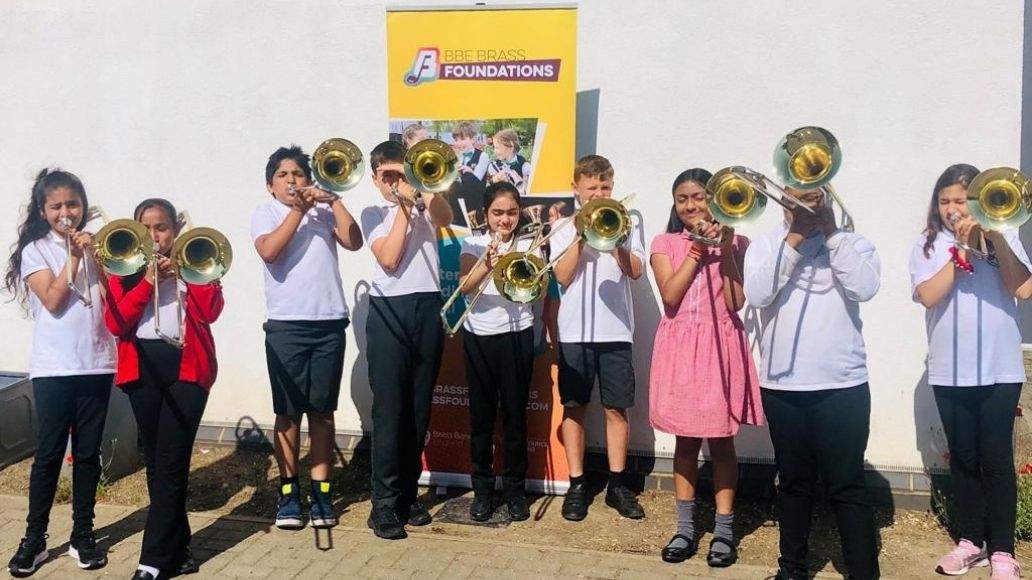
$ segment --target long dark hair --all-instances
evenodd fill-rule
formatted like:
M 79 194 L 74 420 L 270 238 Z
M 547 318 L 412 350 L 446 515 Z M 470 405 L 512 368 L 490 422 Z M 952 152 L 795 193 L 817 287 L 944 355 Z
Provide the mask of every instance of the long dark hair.
M 38 173 L 32 187 L 24 221 L 19 225 L 17 241 L 12 246 L 4 281 L 4 285 L 7 291 L 12 294 L 12 300 L 16 300 L 25 308 L 27 304 L 28 290 L 21 277 L 22 252 L 26 246 L 46 236 L 51 228 L 45 217 L 45 207 L 47 195 L 56 188 L 67 187 L 79 196 L 82 207 L 82 219 L 74 228 L 80 231 L 84 225 L 89 209 L 88 199 L 82 181 L 73 174 L 57 168 L 45 168 Z
M 710 172 L 701 168 L 693 168 L 684 171 L 677 176 L 674 181 L 671 190 L 672 196 L 680 185 L 686 182 L 691 181 L 698 183 L 704 187 L 712 176 Z M 670 215 L 666 229 L 666 233 L 679 233 L 686 227 L 677 214 L 675 201 L 671 208 Z
M 924 232 L 926 239 L 923 248 L 923 252 L 926 258 L 930 257 L 932 247 L 939 231 L 943 229 L 944 225 L 940 216 L 938 208 L 939 201 L 938 197 L 942 190 L 953 185 L 961 185 L 966 188 L 980 171 L 974 166 L 962 163 L 949 166 L 939 177 L 934 186 L 931 198 Z

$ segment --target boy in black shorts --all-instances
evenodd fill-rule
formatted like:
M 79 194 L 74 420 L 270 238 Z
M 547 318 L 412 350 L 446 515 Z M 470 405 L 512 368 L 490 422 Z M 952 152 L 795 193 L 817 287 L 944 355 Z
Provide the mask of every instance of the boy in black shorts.
M 560 348 L 559 389 L 564 411 L 562 435 L 571 477 L 570 486 L 563 503 L 562 514 L 567 520 L 583 520 L 588 510 L 583 468 L 585 445 L 584 422 L 586 407 L 597 379 L 605 415 L 609 479 L 605 502 L 626 518 L 641 519 L 645 513 L 624 479 L 629 431 L 626 410 L 633 405 L 635 386 L 631 345 L 633 338 L 633 309 L 629 280 L 641 277 L 645 258 L 641 221 L 635 220 L 626 241 L 610 252 L 601 252 L 587 245 L 572 224 L 557 223 L 552 227 L 557 230 L 551 241 L 552 253 L 560 252 L 573 245 L 555 267 L 556 277 L 563 290 L 558 319 Z M 601 156 L 589 155 L 579 160 L 575 168 L 573 188 L 578 208 L 596 197 L 612 197 L 614 171 L 608 160 Z

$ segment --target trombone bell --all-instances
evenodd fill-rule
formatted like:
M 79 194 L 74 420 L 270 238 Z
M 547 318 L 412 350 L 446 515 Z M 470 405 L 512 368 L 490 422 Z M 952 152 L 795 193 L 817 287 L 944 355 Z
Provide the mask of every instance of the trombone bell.
M 833 134 L 823 128 L 810 126 L 797 129 L 784 136 L 774 149 L 774 168 L 781 182 L 789 187 L 803 190 L 816 189 L 830 182 L 839 169 L 842 159 L 841 148 Z
M 147 266 L 153 257 L 153 247 L 147 227 L 133 219 L 120 219 L 107 223 L 97 234 L 95 242 L 97 249 L 98 262 L 105 272 L 112 275 L 122 277 L 137 273 Z
M 442 141 L 435 139 L 426 139 L 415 144 L 406 151 L 404 165 L 407 181 L 416 189 L 430 193 L 438 193 L 449 189 L 458 176 L 458 159 L 453 149 Z
M 630 217 L 625 207 L 619 202 L 610 198 L 596 198 L 583 205 L 576 215 L 575 224 L 577 230 L 585 239 L 588 245 L 600 252 L 609 252 L 622 244 L 630 234 Z
M 1032 189 L 1029 178 L 1016 169 L 1005 167 L 997 167 L 980 172 L 967 187 L 967 206 L 970 214 L 986 230 L 1005 230 L 1018 228 L 1030 218 L 1032 205 Z
M 537 255 L 526 252 L 508 252 L 500 258 L 492 271 L 493 282 L 500 295 L 513 302 L 522 303 L 529 303 L 534 302 L 543 297 L 547 291 L 548 277 L 541 275 L 546 263 Z
M 313 154 L 312 161 L 313 177 L 320 187 L 335 193 L 341 193 L 354 187 L 361 180 L 364 169 L 364 162 L 361 150 L 351 141 L 341 138 L 331 138 L 322 142 Z
M 722 224 L 731 226 L 735 224 L 748 223 L 753 221 L 762 215 L 766 205 L 767 199 L 766 195 L 758 194 L 755 186 L 740 175 L 737 167 L 729 167 L 716 172 L 705 185 L 708 207 L 713 219 Z
M 172 247 L 171 258 L 177 268 L 179 276 L 186 282 L 192 284 L 206 284 L 222 278 L 228 271 L 232 262 L 232 248 L 227 238 L 221 233 L 211 228 L 194 228 L 178 237 Z

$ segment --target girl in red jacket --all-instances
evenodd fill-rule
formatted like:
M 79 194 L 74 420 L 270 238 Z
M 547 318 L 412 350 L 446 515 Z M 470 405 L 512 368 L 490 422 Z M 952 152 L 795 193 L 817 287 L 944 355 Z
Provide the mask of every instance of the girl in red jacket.
M 118 340 L 118 363 L 115 383 L 128 393 L 143 442 L 150 501 L 139 566 L 133 579 L 148 580 L 198 571 L 189 549 L 190 530 L 185 506 L 192 448 L 196 434 L 217 369 L 213 339 L 209 325 L 220 315 L 224 303 L 221 284 L 194 285 L 182 282 L 176 276 L 168 256 L 177 232 L 176 209 L 165 199 L 147 199 L 137 206 L 133 218 L 146 226 L 159 254 L 156 261 L 145 272 L 125 277 L 110 277 L 105 313 L 105 323 Z M 159 284 L 161 331 L 167 338 L 182 340 L 182 349 L 161 338 L 155 327 L 153 298 L 155 267 Z M 177 317 L 175 292 L 179 292 L 185 309 L 183 328 L 174 328 Z

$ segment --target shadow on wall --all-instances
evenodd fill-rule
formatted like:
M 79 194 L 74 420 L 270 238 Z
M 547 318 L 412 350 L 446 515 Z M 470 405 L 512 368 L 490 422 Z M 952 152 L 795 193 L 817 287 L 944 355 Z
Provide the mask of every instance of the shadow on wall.
M 579 91 L 576 96 L 576 131 L 575 160 L 590 154 L 595 154 L 597 149 L 598 116 L 600 93 L 599 88 L 583 91 Z
M 360 418 L 360 427 L 363 434 L 368 434 L 372 432 L 372 394 L 369 384 L 367 357 L 366 321 L 368 316 L 370 302 L 369 297 L 370 285 L 363 280 L 357 283 L 354 290 L 351 313 L 353 334 L 355 338 L 355 343 L 353 347 L 358 349 L 352 369 L 349 383 L 351 400 L 355 406 Z
M 1022 62 L 1027 64 L 1023 68 L 1020 148 L 1020 170 L 1027 175 L 1032 175 L 1032 64 L 1032 30 L 1032 0 L 1026 0 L 1024 10 L 1024 34 L 1023 57 Z M 1022 342 L 1026 343 L 1032 343 L 1032 301 L 1019 301 Z M 1026 250 L 1032 247 L 1032 229 L 1026 227 L 1020 230 L 1020 238 Z

